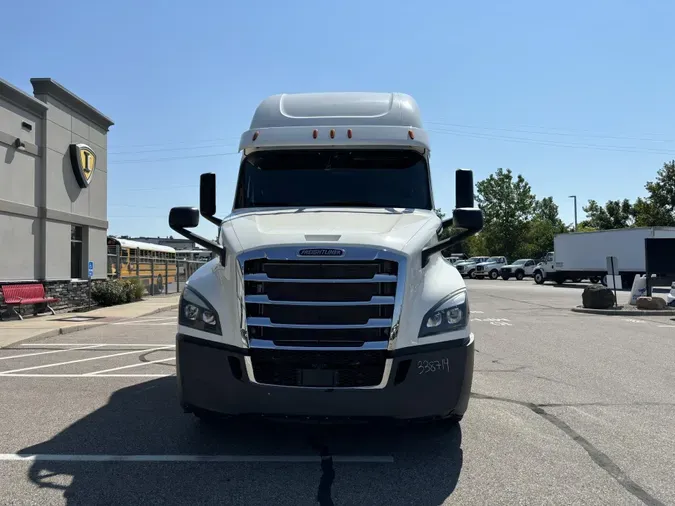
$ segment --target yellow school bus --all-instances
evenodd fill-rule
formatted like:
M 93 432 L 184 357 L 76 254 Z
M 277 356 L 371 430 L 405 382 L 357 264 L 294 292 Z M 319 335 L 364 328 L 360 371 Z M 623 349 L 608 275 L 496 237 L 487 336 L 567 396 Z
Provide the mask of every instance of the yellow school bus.
M 109 236 L 107 240 L 108 250 L 108 276 L 115 278 L 126 278 L 139 277 L 150 294 L 165 292 L 165 287 L 176 282 L 176 250 L 168 246 L 129 240 Z M 154 264 L 154 285 L 151 285 L 153 278 L 153 262 Z M 119 251 L 119 263 L 116 257 Z M 117 270 L 119 264 L 119 274 Z

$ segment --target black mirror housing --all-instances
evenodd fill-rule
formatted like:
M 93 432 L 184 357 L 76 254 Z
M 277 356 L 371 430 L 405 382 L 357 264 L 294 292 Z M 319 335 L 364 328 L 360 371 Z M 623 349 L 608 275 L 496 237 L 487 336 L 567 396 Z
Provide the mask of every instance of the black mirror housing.
M 205 173 L 200 176 L 200 212 L 202 216 L 207 217 L 214 216 L 216 213 L 216 177 L 214 173 Z
M 219 227 L 222 223 L 222 219 L 215 217 L 216 209 L 216 175 L 213 173 L 205 173 L 200 176 L 200 212 L 203 217 L 212 223 Z
M 196 208 L 188 207 L 175 207 L 170 210 L 169 217 L 169 226 L 175 230 L 181 228 L 194 228 L 198 226 L 199 222 L 199 212 Z
M 474 193 L 473 172 L 469 169 L 457 169 L 455 177 L 455 208 L 457 209 L 474 208 Z
M 483 212 L 478 208 L 458 208 L 453 211 L 453 227 L 479 232 L 483 227 Z

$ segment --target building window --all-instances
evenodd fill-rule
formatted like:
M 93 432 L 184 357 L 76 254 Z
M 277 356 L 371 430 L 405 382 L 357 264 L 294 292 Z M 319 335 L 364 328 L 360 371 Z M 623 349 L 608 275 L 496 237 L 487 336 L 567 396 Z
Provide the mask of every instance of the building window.
M 71 225 L 71 279 L 83 279 L 83 228 L 80 226 Z

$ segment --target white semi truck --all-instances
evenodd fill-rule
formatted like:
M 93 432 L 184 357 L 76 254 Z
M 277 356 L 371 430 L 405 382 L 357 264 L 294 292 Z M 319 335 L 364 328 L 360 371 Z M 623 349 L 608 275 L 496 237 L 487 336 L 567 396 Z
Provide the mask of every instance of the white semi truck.
M 536 283 L 541 284 L 548 280 L 561 284 L 569 280 L 589 279 L 593 282 L 604 281 L 607 274 L 607 256 L 616 256 L 618 263 L 618 273 L 621 277 L 623 289 L 630 289 L 636 274 L 646 274 L 645 253 L 645 238 L 675 238 L 675 227 L 663 227 L 633 228 L 561 234 L 554 237 L 554 252 L 549 252 L 543 261 L 535 268 L 533 276 Z
M 484 215 L 474 204 L 473 172 L 459 169 L 456 173 L 456 206 L 452 219 L 442 222 L 435 213 L 429 166 L 429 144 L 415 99 L 400 93 L 318 93 L 274 95 L 261 102 L 240 142 L 242 156 L 231 215 L 223 219 L 216 217 L 215 174 L 201 174 L 200 209 L 185 206 L 172 208 L 168 219 L 172 229 L 219 255 L 190 276 L 180 300 L 176 351 L 179 398 L 183 409 L 205 419 L 217 415 L 256 415 L 310 419 L 390 418 L 459 421 L 467 409 L 473 374 L 474 336 L 470 331 L 468 294 L 462 277 L 440 252 L 481 230 Z M 217 244 L 188 230 L 198 225 L 200 215 L 220 227 Z M 439 234 L 452 224 L 455 235 L 440 242 Z

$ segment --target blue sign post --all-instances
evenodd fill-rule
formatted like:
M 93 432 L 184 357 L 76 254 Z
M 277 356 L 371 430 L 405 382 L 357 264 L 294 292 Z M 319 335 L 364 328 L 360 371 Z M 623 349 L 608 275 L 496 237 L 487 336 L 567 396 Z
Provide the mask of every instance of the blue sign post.
M 94 274 L 94 262 L 89 260 L 88 265 L 88 302 L 90 309 L 91 307 L 91 281 Z

